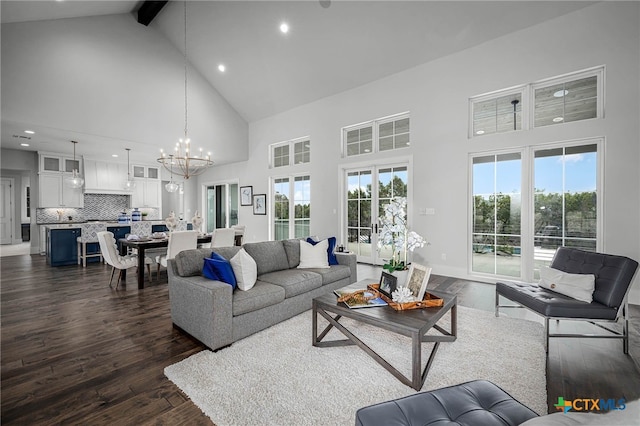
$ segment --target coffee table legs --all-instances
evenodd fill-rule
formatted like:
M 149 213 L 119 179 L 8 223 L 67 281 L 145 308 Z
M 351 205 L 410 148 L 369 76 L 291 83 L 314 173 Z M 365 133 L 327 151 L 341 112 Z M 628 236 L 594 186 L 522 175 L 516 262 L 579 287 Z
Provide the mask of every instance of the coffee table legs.
M 416 390 L 420 390 L 423 386 L 434 359 L 440 343 L 443 341 L 451 341 L 455 340 L 456 332 L 456 307 L 454 306 L 451 311 L 451 332 L 448 332 L 437 325 L 433 327 L 443 334 L 442 336 L 425 335 L 421 335 L 417 332 L 412 334 L 412 379 L 408 378 L 363 342 L 359 339 L 339 322 L 341 315 L 337 315 L 333 317 L 323 309 L 318 307 L 314 300 L 312 314 L 312 345 L 318 347 L 329 347 L 355 345 L 359 347 L 401 382 L 406 385 L 411 387 Z M 421 344 L 424 342 L 433 342 L 434 344 L 424 370 L 421 369 Z M 322 341 L 329 331 L 334 327 L 347 337 L 347 339 L 324 342 Z M 325 318 L 329 323 L 318 336 L 317 321 L 318 314 Z

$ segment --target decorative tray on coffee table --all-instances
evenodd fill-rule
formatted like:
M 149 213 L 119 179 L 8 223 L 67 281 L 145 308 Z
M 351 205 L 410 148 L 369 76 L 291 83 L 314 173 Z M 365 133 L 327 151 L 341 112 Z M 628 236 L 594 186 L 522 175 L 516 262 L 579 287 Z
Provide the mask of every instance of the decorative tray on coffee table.
M 389 306 L 398 311 L 402 310 L 419 309 L 433 307 L 442 307 L 444 304 L 444 300 L 430 293 L 426 292 L 422 301 L 417 301 L 402 303 L 397 303 L 395 302 L 384 294 L 379 292 L 380 297 L 387 302 Z M 367 287 L 372 290 L 378 291 L 380 285 L 376 283 L 377 284 L 369 284 Z

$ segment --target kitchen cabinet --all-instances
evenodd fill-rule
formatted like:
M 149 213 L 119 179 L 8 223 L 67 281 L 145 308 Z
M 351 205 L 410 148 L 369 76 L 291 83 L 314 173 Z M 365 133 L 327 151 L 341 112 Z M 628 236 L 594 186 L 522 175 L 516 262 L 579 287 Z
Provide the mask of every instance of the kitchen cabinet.
M 40 172 L 57 172 L 72 173 L 74 169 L 80 172 L 81 170 L 81 160 L 77 159 L 74 160 L 73 156 L 69 156 L 51 153 L 39 153 L 40 165 Z
M 110 227 L 108 225 L 107 230 L 108 232 L 112 232 L 114 235 L 115 240 L 118 241 L 118 239 L 125 238 L 127 234 L 131 234 L 131 228 L 130 226 L 126 226 Z
M 76 265 L 78 260 L 77 239 L 81 234 L 81 228 L 70 228 L 56 229 L 46 228 L 46 260 L 48 265 L 55 266 Z
M 160 170 L 158 166 L 133 165 L 132 168 L 133 177 L 137 178 L 160 179 Z
M 39 177 L 39 208 L 56 208 L 60 207 L 67 208 L 80 208 L 84 207 L 84 196 L 82 188 L 73 188 L 67 187 L 64 183 L 64 179 L 69 174 L 61 173 L 41 173 Z
M 85 171 L 85 192 L 90 193 L 113 194 L 130 194 L 124 188 L 124 184 L 127 178 L 127 168 L 126 164 L 115 163 L 88 159 L 84 159 Z
M 160 208 L 161 204 L 161 181 L 157 179 L 147 178 L 135 178 L 136 185 L 132 194 L 131 201 L 131 208 L 143 208 L 145 207 Z

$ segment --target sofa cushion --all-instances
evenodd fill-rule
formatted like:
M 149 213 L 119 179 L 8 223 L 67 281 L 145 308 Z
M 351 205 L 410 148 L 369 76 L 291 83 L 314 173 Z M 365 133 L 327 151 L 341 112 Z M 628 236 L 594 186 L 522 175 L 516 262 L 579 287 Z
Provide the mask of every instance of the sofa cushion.
M 300 262 L 297 268 L 329 268 L 327 254 L 328 240 L 319 241 L 316 245 L 300 240 Z
M 299 265 L 300 261 L 300 239 L 290 239 L 288 240 L 284 240 L 282 241 L 288 260 L 289 268 L 295 268 Z
M 304 270 L 313 272 L 320 275 L 322 278 L 322 285 L 329 284 L 345 278 L 349 278 L 351 273 L 350 267 L 345 265 L 334 265 L 329 268 L 309 268 Z
M 234 316 L 240 315 L 280 303 L 285 299 L 285 291 L 282 287 L 260 281 L 257 281 L 253 287 L 247 291 L 237 291 L 233 293 L 233 306 L 232 311 Z
M 540 277 L 539 286 L 590 304 L 593 299 L 593 292 L 595 288 L 595 276 L 592 274 L 573 274 L 561 271 L 553 268 L 545 267 L 540 267 Z
M 175 262 L 178 274 L 182 277 L 201 276 L 202 274 L 204 259 L 210 257 L 212 250 L 209 248 L 204 248 L 202 249 L 192 249 L 179 252 L 175 257 Z
M 234 272 L 229 261 L 216 253 L 212 253 L 211 258 L 204 258 L 203 274 L 206 278 L 223 282 L 231 285 L 234 290 L 237 284 Z
M 331 237 L 326 239 L 328 243 L 327 253 L 328 259 L 328 265 L 338 265 L 339 263 L 336 257 L 335 253 L 336 241 L 336 237 Z M 321 241 L 315 240 L 310 237 L 306 241 L 311 244 L 315 245 Z
M 240 249 L 236 255 L 229 260 L 234 273 L 239 290 L 246 291 L 251 289 L 254 285 L 257 279 L 257 268 L 255 260 L 243 249 Z
M 250 256 L 256 261 L 258 274 L 259 275 L 271 272 L 285 269 L 289 269 L 289 265 L 286 253 L 283 245 L 281 241 L 265 241 L 261 242 L 244 244 L 243 247 Z
M 226 259 L 229 260 L 234 256 L 235 256 L 240 249 L 242 247 L 236 246 L 233 246 L 229 247 L 219 247 L 211 248 L 212 252 L 216 253 Z
M 258 276 L 260 281 L 267 282 L 282 287 L 285 291 L 285 297 L 287 298 L 295 296 L 312 290 L 321 287 L 322 283 L 322 277 L 318 274 L 311 271 L 294 269 L 285 269 L 287 270 L 278 271 Z

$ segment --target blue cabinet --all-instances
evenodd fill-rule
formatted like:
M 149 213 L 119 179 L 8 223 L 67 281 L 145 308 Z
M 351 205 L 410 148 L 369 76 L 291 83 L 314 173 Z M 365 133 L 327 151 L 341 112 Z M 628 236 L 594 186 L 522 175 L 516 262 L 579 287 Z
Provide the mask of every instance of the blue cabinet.
M 163 224 L 158 224 L 156 225 L 152 225 L 152 233 L 161 232 L 168 232 L 168 228 Z
M 116 240 L 117 241 L 122 238 L 125 238 L 127 234 L 131 234 L 131 227 L 129 226 L 121 226 L 117 227 L 107 227 L 107 231 L 113 233 Z
M 78 260 L 77 243 L 77 239 L 81 234 L 81 228 L 48 229 L 48 227 L 46 236 L 47 246 L 46 252 L 47 258 L 47 264 L 54 266 L 77 265 Z

